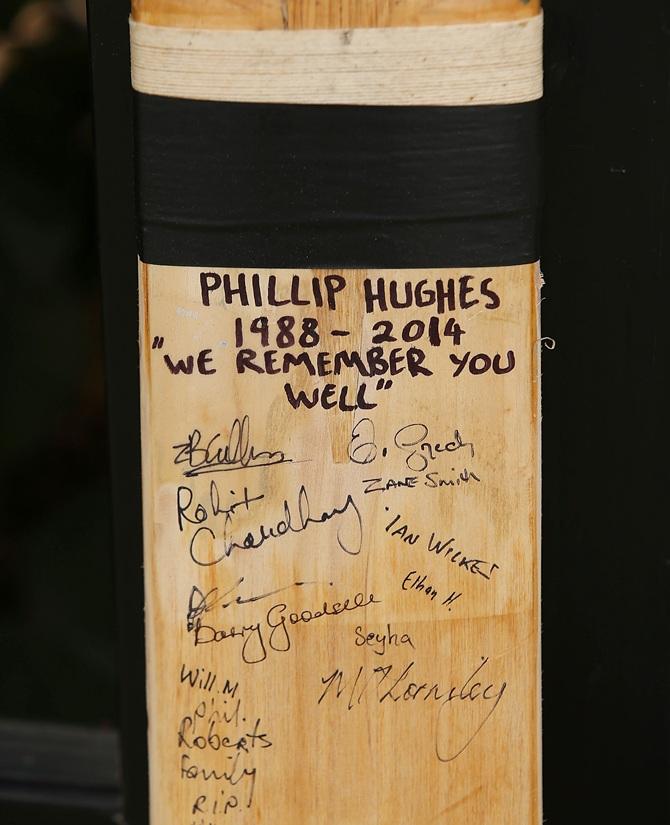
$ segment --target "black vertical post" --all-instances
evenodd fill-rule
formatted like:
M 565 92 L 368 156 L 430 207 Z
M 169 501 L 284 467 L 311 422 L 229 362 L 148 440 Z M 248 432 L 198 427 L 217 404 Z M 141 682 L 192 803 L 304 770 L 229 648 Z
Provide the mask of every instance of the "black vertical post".
M 544 808 L 546 823 L 658 823 L 670 821 L 668 794 L 668 609 L 667 466 L 659 451 L 667 426 L 667 403 L 662 400 L 667 382 L 667 292 L 670 273 L 670 4 L 663 0 L 646 3 L 545 0 L 545 203 L 540 255 L 544 274 L 543 333 L 557 339 L 557 349 L 543 354 L 543 638 Z
M 137 268 L 134 205 L 133 126 L 128 27 L 129 4 L 121 0 L 88 0 L 89 35 L 92 73 L 97 175 L 98 238 L 103 293 L 110 451 L 114 516 L 114 533 L 120 657 L 123 779 L 125 820 L 130 825 L 144 825 L 148 820 L 148 773 L 146 727 L 142 545 L 141 475 L 141 448 L 139 414 L 139 381 Z

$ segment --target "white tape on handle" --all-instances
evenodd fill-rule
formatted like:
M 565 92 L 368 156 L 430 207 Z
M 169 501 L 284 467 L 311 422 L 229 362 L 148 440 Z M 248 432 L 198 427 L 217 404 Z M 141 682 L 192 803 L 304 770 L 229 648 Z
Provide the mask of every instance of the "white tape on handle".
M 522 103 L 542 97 L 542 14 L 521 21 L 407 28 L 370 28 L 339 30 L 303 30 L 231 31 L 161 27 L 130 21 L 133 87 L 139 92 L 170 97 L 237 102 L 368 105 L 424 105 L 447 106 Z

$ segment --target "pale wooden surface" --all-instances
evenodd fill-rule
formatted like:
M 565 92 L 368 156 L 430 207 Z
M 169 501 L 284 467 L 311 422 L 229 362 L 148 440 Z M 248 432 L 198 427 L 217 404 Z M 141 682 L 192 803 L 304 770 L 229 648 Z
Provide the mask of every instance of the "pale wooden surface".
M 541 7 L 538 0 L 427 0 L 309 0 L 132 0 L 132 13 L 135 20 L 156 25 L 196 28 L 259 29 L 349 28 L 355 27 L 438 25 L 520 19 L 536 15 Z
M 429 319 L 431 307 L 364 314 L 361 290 L 365 272 L 346 271 L 348 293 L 335 312 L 311 307 L 226 307 L 215 294 L 209 307 L 202 305 L 198 269 L 142 265 L 142 389 L 151 795 L 152 825 L 230 821 L 234 812 L 204 820 L 187 816 L 198 798 L 216 792 L 240 802 L 235 821 L 268 825 L 540 825 L 537 503 L 538 485 L 538 274 L 535 266 L 468 271 L 476 280 L 491 276 L 502 303 L 495 311 L 478 306 L 452 313 L 466 331 L 459 346 L 421 344 L 433 377 L 394 376 L 392 388 L 366 394 L 379 405 L 369 413 L 291 409 L 283 391 L 284 382 L 309 392 L 331 380 L 357 387 L 349 369 L 338 377 L 312 378 L 302 368 L 280 375 L 235 374 L 234 319 L 267 316 L 272 330 L 282 314 L 317 318 L 322 341 L 307 352 L 370 348 L 373 321 L 391 320 L 398 328 L 410 319 Z M 206 440 L 221 432 L 217 447 L 227 443 L 234 420 L 247 416 L 255 450 L 283 450 L 295 463 L 187 477 L 188 464 L 175 464 L 179 446 L 196 427 Z M 296 524 L 300 485 L 308 491 L 311 514 L 343 506 L 350 493 L 361 518 L 361 543 L 353 506 L 332 521 L 269 540 L 255 551 L 236 548 L 224 558 L 225 543 L 285 518 L 285 501 Z M 194 735 L 241 737 L 256 721 L 272 746 L 240 753 L 238 771 L 250 771 L 236 784 L 180 776 L 180 767 L 222 771 L 231 764 L 214 746 L 194 747 Z M 396 447 L 398 430 L 409 424 L 424 424 L 427 442 L 447 443 L 458 430 L 471 447 L 438 454 L 423 471 L 408 467 L 409 452 Z M 449 353 L 515 351 L 516 369 L 504 375 L 455 373 Z M 273 642 L 270 634 L 279 617 L 354 598 L 358 592 L 376 601 L 354 611 L 289 626 L 290 650 L 283 633 Z M 230 594 L 225 601 L 281 591 L 260 601 L 216 607 L 198 617 L 206 627 L 188 631 L 185 617 L 192 588 Z M 171 375 L 163 359 L 211 347 L 215 375 Z M 365 415 L 374 422 L 377 457 L 365 466 L 349 460 L 352 431 Z M 473 574 L 428 549 L 431 533 L 481 562 L 487 577 Z M 242 489 L 265 498 L 235 512 L 229 525 L 212 511 L 212 479 L 223 510 L 241 498 Z M 418 486 L 365 494 L 368 478 L 401 479 L 416 475 Z M 412 281 L 463 276 L 463 270 L 402 271 L 383 276 Z M 179 744 L 176 733 L 203 700 L 207 718 Z M 360 634 L 384 633 L 389 625 L 401 644 L 359 646 Z M 466 470 L 479 478 L 457 486 L 431 487 L 427 473 L 449 480 Z M 436 600 L 402 582 L 414 570 L 439 592 Z M 193 644 L 218 629 L 258 628 L 214 643 Z M 177 486 L 191 503 L 180 532 L 176 519 Z M 406 699 L 419 684 L 438 687 L 439 698 Z M 202 675 L 200 688 L 179 680 L 182 665 Z M 220 723 L 238 699 L 245 722 Z M 392 697 L 381 697 L 409 665 L 411 670 Z M 486 660 L 471 685 L 490 694 L 470 696 L 466 679 Z M 275 271 L 284 294 L 295 271 Z M 222 559 L 209 567 L 196 565 L 188 552 L 192 540 L 198 562 Z M 238 686 L 235 696 L 219 692 L 226 679 Z M 261 351 L 257 335 L 245 333 L 245 345 Z M 348 329 L 350 338 L 332 338 L 332 329 Z M 297 272 L 307 286 L 316 272 Z M 330 675 L 337 680 L 319 703 Z M 157 336 L 165 339 L 162 348 L 151 348 Z M 213 692 L 205 675 L 217 674 Z M 391 667 L 385 682 L 377 668 Z M 371 437 L 367 423 L 359 440 Z
M 431 315 L 430 308 L 367 316 L 351 296 L 333 313 L 301 307 L 258 309 L 201 305 L 196 269 L 140 265 L 145 556 L 152 825 L 210 825 L 235 821 L 265 825 L 530 825 L 540 824 L 539 520 L 538 273 L 536 265 L 490 270 L 504 300 L 495 313 L 476 308 L 452 313 L 468 331 L 456 351 L 516 351 L 516 369 L 507 375 L 454 376 L 446 349 L 428 350 L 433 378 L 395 377 L 393 388 L 377 393 L 379 405 L 371 412 L 378 447 L 391 448 L 364 467 L 349 460 L 351 434 L 362 413 L 290 409 L 282 388 L 287 377 L 234 373 L 233 319 L 292 314 L 317 317 L 321 329 L 348 328 L 351 338 L 329 338 L 324 350 L 370 344 L 371 324 L 381 317 L 400 322 Z M 539 12 L 537 0 L 440 0 L 307 2 L 266 0 L 134 0 L 134 19 L 158 25 L 235 29 L 412 26 L 518 19 Z M 221 547 L 221 518 L 211 515 L 211 478 L 215 478 L 225 507 L 245 488 L 266 498 L 234 516 L 233 535 L 278 521 L 285 499 L 293 509 L 301 483 L 317 512 L 340 505 L 350 492 L 362 516 L 361 552 L 351 556 L 339 547 L 335 520 L 268 543 L 253 553 L 237 550 L 215 566 L 196 566 L 187 551 L 197 525 L 176 526 L 176 491 L 186 486 L 207 513 L 218 542 L 202 546 L 205 553 Z M 457 428 L 476 448 L 466 465 L 482 479 L 459 487 L 403 489 L 365 495 L 363 479 L 405 477 L 407 455 L 392 446 L 397 429 L 409 423 L 423 422 L 436 442 L 449 440 Z M 249 415 L 256 448 L 280 450 L 303 462 L 185 479 L 173 449 L 196 427 L 227 440 L 233 420 Z M 244 598 L 287 587 L 272 598 L 214 609 L 199 618 L 219 628 L 259 625 L 268 649 L 262 662 L 244 662 L 241 637 L 194 647 L 194 631 L 185 625 L 191 588 L 228 590 L 243 576 L 245 581 L 230 593 Z M 232 762 L 210 745 L 190 749 L 176 734 L 202 700 L 207 714 L 232 713 L 239 698 L 239 716 L 211 729 L 236 741 L 257 718 L 272 747 L 240 750 L 235 786 L 228 779 L 183 776 L 179 766 L 226 772 Z M 483 659 L 487 660 L 476 679 L 505 689 L 490 718 L 486 701 L 381 701 L 373 668 L 391 666 L 396 677 L 413 661 L 410 681 L 459 687 Z M 268 607 L 279 602 L 298 614 L 361 592 L 381 600 L 358 610 L 290 626 L 291 649 L 285 653 L 268 647 Z M 431 532 L 444 539 L 452 537 L 467 554 L 500 564 L 489 580 L 467 573 L 426 549 Z M 218 372 L 210 376 L 171 376 L 163 360 L 165 350 L 177 355 L 211 346 Z M 413 639 L 378 654 L 373 646 L 359 647 L 357 629 L 382 634 L 390 622 L 392 631 Z M 401 588 L 405 575 L 414 570 L 429 577 L 441 600 Z M 411 545 L 384 528 L 397 512 L 419 538 Z M 442 478 L 453 477 L 451 454 L 442 454 L 433 465 Z M 330 673 L 343 671 L 341 697 L 331 688 L 319 703 Z M 327 379 L 301 379 L 291 376 L 295 389 L 323 386 Z M 201 673 L 194 687 L 179 678 L 183 664 Z M 211 812 L 215 796 L 223 807 L 235 795 L 239 807 Z M 348 271 L 345 276 L 355 290 L 367 273 Z M 440 597 L 453 591 L 462 593 L 449 609 Z M 464 273 L 432 270 L 425 277 L 457 277 Z M 236 696 L 220 692 L 227 679 L 238 686 Z M 351 509 L 338 526 L 351 532 Z M 151 349 L 155 336 L 166 339 L 162 349 Z

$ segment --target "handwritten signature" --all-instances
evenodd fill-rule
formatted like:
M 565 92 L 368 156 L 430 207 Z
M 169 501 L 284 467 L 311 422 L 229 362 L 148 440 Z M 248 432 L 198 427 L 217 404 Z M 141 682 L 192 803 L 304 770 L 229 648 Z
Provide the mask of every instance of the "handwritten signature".
M 489 663 L 489 657 L 481 657 L 481 662 L 462 684 L 445 687 L 436 682 L 422 682 L 408 681 L 415 665 L 414 661 L 409 662 L 399 674 L 394 665 L 380 665 L 370 669 L 360 666 L 353 680 L 346 681 L 344 672 L 338 668 L 330 674 L 320 679 L 324 687 L 317 701 L 320 705 L 327 697 L 337 701 L 344 694 L 347 700 L 346 709 L 350 711 L 361 702 L 364 695 L 369 695 L 368 688 L 376 676 L 376 701 L 382 704 L 388 701 L 395 703 L 402 702 L 429 701 L 440 703 L 436 727 L 435 754 L 440 762 L 452 762 L 465 751 L 495 711 L 508 685 L 504 680 L 498 685 L 483 678 L 483 674 L 479 676 L 483 681 L 474 681 Z M 442 724 L 443 711 L 453 703 L 464 702 L 493 702 L 474 731 L 461 746 L 448 752 L 443 743 Z
M 360 511 L 352 495 L 348 493 L 341 504 L 325 509 L 319 508 L 314 512 L 306 486 L 300 485 L 294 501 L 285 500 L 279 507 L 280 513 L 269 524 L 263 523 L 246 532 L 242 538 L 231 537 L 235 513 L 241 507 L 248 511 L 252 503 L 262 499 L 262 495 L 250 496 L 246 486 L 243 498 L 227 507 L 221 507 L 219 492 L 216 484 L 213 480 L 210 484 L 209 500 L 204 503 L 195 501 L 193 491 L 187 485 L 180 485 L 177 490 L 177 516 L 179 531 L 183 532 L 187 524 L 197 525 L 189 543 L 189 552 L 192 559 L 198 566 L 210 566 L 215 565 L 227 558 L 236 550 L 257 550 L 270 540 L 278 540 L 290 534 L 301 533 L 313 525 L 319 525 L 334 520 L 339 520 L 336 538 L 339 548 L 349 555 L 359 555 L 362 543 L 362 519 Z M 206 523 L 217 517 L 224 517 L 220 535 Z M 216 551 L 217 539 L 221 539 L 222 549 Z
M 207 593 L 203 593 L 197 586 L 192 586 L 187 613 L 187 631 L 194 630 L 196 620 L 205 613 L 210 611 L 217 607 L 224 610 L 234 604 L 239 605 L 247 604 L 262 600 L 294 587 L 299 587 L 318 583 L 297 581 L 283 587 L 270 591 L 245 597 L 238 594 L 224 602 L 224 599 L 234 593 L 245 580 L 245 576 L 241 576 L 232 587 L 222 592 L 218 587 L 211 588 Z
M 227 440 L 222 438 L 221 432 L 214 434 L 208 441 L 204 440 L 201 431 L 196 428 L 189 434 L 184 442 L 172 446 L 176 453 L 172 463 L 176 465 L 187 464 L 189 468 L 183 471 L 185 477 L 193 477 L 206 474 L 269 466 L 293 462 L 280 450 L 259 450 L 251 443 L 249 415 L 244 415 L 242 419 L 234 418 Z
M 219 628 L 204 622 L 202 616 L 217 605 L 211 594 L 204 595 L 195 587 L 190 598 L 187 628 L 192 633 L 195 646 L 222 642 L 234 638 L 242 639 L 241 658 L 246 664 L 254 664 L 264 661 L 268 655 L 268 649 L 282 654 L 290 650 L 292 642 L 290 628 L 298 624 L 307 624 L 325 617 L 334 617 L 364 608 L 372 604 L 382 603 L 371 593 L 367 596 L 360 592 L 339 602 L 324 601 L 316 610 L 303 610 L 299 613 L 289 611 L 287 603 L 276 603 L 269 608 L 261 621 Z
M 394 444 L 403 453 L 406 467 L 415 472 L 425 471 L 431 462 L 436 461 L 441 453 L 453 453 L 463 449 L 474 459 L 475 449 L 473 442 L 464 440 L 459 430 L 455 429 L 451 440 L 435 440 L 429 437 L 429 427 L 422 423 L 412 423 L 399 427 L 394 436 Z M 370 464 L 377 458 L 379 450 L 376 441 L 375 427 L 372 418 L 365 417 L 358 420 L 352 429 L 348 452 L 350 460 L 357 464 Z M 386 450 L 382 450 L 382 456 L 386 456 Z

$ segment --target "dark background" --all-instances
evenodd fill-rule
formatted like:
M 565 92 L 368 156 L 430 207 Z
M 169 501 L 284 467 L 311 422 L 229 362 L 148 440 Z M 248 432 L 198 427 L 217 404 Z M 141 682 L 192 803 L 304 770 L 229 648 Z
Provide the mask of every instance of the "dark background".
M 549 0 L 545 1 L 544 212 L 541 245 L 544 277 L 543 334 L 556 340 L 556 349 L 543 351 L 543 699 L 545 821 L 559 825 L 670 821 L 668 799 L 668 614 L 667 465 L 662 458 L 667 412 L 663 402 L 670 225 L 668 190 L 670 151 L 670 6 L 662 1 L 644 4 Z M 79 725 L 95 732 L 115 729 L 123 718 L 126 816 L 130 825 L 142 825 L 146 802 L 137 425 L 136 283 L 126 5 L 119 0 L 91 3 L 98 170 L 94 168 L 90 71 L 83 5 L 76 2 L 13 2 L 0 2 L 0 336 L 3 372 L 0 412 L 0 719 Z M 21 804 L 0 720 L 0 810 L 4 822 L 109 822 L 109 810 L 91 803 L 35 805 L 25 779 Z M 119 504 L 112 528 L 111 493 Z
M 630 822 L 661 823 L 670 821 L 668 806 L 668 581 L 670 555 L 666 529 L 668 465 L 661 457 L 667 419 L 666 305 L 670 258 L 669 162 L 670 158 L 670 4 L 664 3 L 546 2 L 544 148 L 545 203 L 541 244 L 542 266 L 547 282 L 543 312 L 544 332 L 558 339 L 556 350 L 545 354 L 543 366 L 543 627 L 545 815 L 548 822 Z
M 110 514 L 100 304 L 100 281 L 97 268 L 90 96 L 86 34 L 81 18 L 56 4 L 2 5 L 0 51 L 0 330 L 3 367 L 0 442 L 0 618 L 5 666 L 0 680 L 0 715 L 100 724 L 116 722 L 113 602 L 110 586 L 111 568 Z

